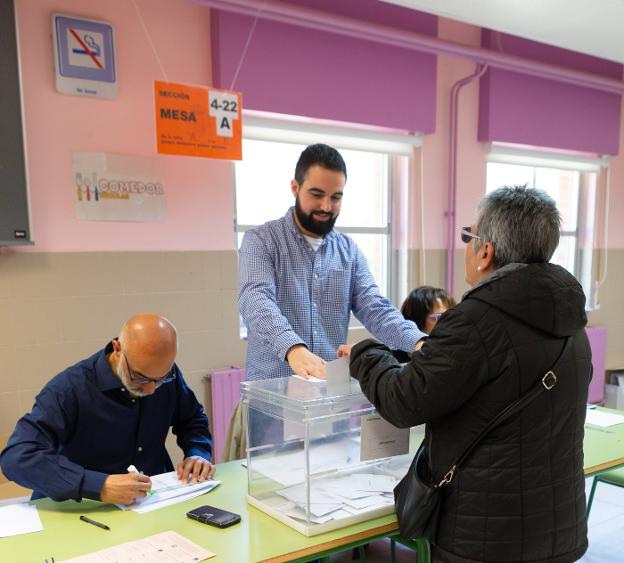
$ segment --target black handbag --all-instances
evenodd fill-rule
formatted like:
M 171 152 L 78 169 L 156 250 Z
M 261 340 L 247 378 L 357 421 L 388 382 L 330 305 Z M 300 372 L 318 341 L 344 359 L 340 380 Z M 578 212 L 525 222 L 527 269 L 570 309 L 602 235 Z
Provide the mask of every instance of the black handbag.
M 394 489 L 395 507 L 401 536 L 406 539 L 428 538 L 432 542 L 436 537 L 442 499 L 442 489 L 451 482 L 456 472 L 484 436 L 501 423 L 517 413 L 544 391 L 549 391 L 556 385 L 557 379 L 555 371 L 571 344 L 573 337 L 568 337 L 553 367 L 527 392 L 496 415 L 457 459 L 441 481 L 436 483 L 430 469 L 427 437 L 421 443 L 407 473 Z
M 395 505 L 401 536 L 407 539 L 428 538 L 435 539 L 441 504 L 440 484 L 435 484 L 429 468 L 428 447 L 426 438 L 420 445 L 407 473 L 394 489 Z

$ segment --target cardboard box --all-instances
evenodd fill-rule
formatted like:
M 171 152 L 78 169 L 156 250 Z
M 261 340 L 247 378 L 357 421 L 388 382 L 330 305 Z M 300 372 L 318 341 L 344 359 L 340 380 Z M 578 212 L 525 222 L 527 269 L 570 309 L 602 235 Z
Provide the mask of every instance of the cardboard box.
M 605 375 L 606 382 L 605 385 L 605 406 L 611 408 L 622 410 L 624 410 L 624 368 L 616 368 L 618 369 L 606 370 Z

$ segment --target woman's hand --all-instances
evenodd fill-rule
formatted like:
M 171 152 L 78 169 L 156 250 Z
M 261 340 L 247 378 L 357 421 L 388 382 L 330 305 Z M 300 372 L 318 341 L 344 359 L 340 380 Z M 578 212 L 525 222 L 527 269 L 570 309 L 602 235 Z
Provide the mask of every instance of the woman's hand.
M 349 357 L 353 346 L 352 344 L 343 344 L 338 347 L 337 352 L 337 357 L 340 358 L 345 357 Z

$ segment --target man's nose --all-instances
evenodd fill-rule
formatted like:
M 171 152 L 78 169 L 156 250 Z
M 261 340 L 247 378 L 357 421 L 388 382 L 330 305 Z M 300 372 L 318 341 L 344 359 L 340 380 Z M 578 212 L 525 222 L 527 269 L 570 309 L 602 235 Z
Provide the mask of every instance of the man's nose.
M 331 213 L 332 209 L 332 203 L 330 198 L 322 198 L 320 206 L 320 210 L 327 213 Z

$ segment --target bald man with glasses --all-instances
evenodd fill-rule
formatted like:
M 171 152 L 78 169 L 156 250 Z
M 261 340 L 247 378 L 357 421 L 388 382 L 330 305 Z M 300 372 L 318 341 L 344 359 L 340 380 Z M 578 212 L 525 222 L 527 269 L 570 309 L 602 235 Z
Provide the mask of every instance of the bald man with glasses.
M 9 479 L 34 490 L 33 499 L 49 496 L 56 501 L 86 498 L 111 503 L 129 504 L 145 496 L 152 485 L 149 476 L 173 470 L 173 465 L 165 447 L 165 440 L 171 428 L 185 457 L 177 466 L 178 479 L 195 482 L 212 478 L 216 469 L 211 462 L 211 438 L 205 413 L 174 362 L 177 352 L 177 336 L 175 328 L 166 318 L 151 313 L 131 317 L 123 326 L 119 336 L 94 355 L 64 370 L 51 380 L 38 395 L 32 411 L 21 418 L 0 457 L 1 469 Z M 141 472 L 127 471 L 131 464 Z

